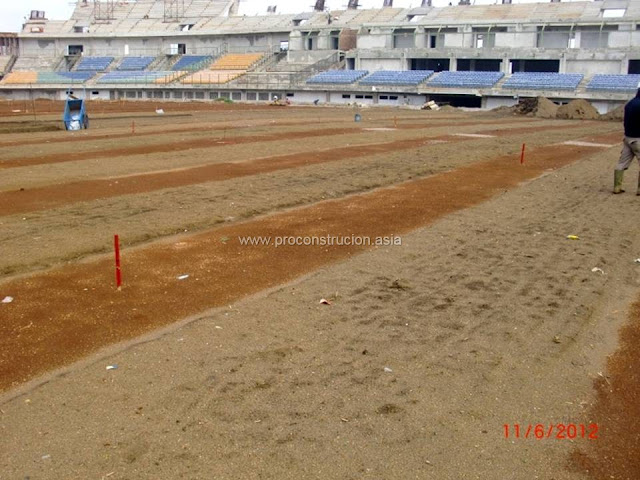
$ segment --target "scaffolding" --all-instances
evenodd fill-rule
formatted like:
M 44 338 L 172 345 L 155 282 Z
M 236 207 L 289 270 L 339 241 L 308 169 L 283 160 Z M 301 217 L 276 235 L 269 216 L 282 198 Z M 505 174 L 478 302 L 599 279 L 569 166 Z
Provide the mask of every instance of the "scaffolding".
M 185 9 L 184 0 L 164 0 L 164 22 L 173 22 L 178 21 L 184 17 Z

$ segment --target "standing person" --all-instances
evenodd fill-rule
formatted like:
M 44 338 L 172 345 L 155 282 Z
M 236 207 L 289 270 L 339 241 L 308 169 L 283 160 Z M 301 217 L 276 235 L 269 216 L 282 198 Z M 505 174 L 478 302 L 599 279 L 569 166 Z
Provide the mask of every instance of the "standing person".
M 619 161 L 614 172 L 614 186 L 613 193 L 618 194 L 624 192 L 622 187 L 624 171 L 628 169 L 632 162 L 634 157 L 638 158 L 640 164 L 640 83 L 635 98 L 631 100 L 625 105 L 624 114 L 624 133 L 623 146 Z M 637 195 L 640 195 L 640 177 L 639 175 Z

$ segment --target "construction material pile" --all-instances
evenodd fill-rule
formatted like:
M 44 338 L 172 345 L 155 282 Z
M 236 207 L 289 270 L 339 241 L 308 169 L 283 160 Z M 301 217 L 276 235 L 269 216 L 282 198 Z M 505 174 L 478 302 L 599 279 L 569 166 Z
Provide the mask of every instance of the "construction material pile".
M 541 118 L 556 118 L 556 114 L 558 110 L 558 106 L 547 98 L 542 96 L 540 97 L 522 99 L 516 106 L 512 107 L 515 114 L 533 116 Z
M 594 120 L 601 118 L 599 112 L 587 101 L 583 99 L 576 99 L 558 108 L 556 118 L 561 119 L 571 119 Z

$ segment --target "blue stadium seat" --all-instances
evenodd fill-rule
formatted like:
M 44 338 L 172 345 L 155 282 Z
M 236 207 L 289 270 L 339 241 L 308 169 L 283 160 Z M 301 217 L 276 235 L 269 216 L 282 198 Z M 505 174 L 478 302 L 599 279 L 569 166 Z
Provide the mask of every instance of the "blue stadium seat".
M 613 91 L 628 92 L 636 91 L 640 82 L 640 75 L 636 74 L 621 75 L 599 74 L 593 76 L 593 77 L 587 86 L 587 90 Z
M 78 71 L 87 71 L 98 72 L 105 71 L 113 61 L 115 57 L 83 57 L 77 66 L 75 70 Z
M 126 71 L 139 71 L 146 70 L 153 61 L 155 57 L 125 57 L 117 68 L 117 70 Z
M 492 88 L 505 75 L 501 72 L 467 71 L 443 71 L 429 80 L 428 85 L 433 87 L 456 88 Z
M 397 85 L 416 86 L 422 83 L 434 73 L 432 70 L 415 70 L 411 71 L 377 71 L 359 81 L 360 85 Z
M 211 58 L 212 57 L 207 56 L 193 55 L 183 55 L 174 65 L 171 69 L 174 71 L 181 71 L 190 70 L 198 64 L 202 63 Z
M 337 84 L 341 85 L 354 83 L 369 73 L 367 70 L 331 70 L 329 71 L 322 72 L 306 80 L 308 84 Z
M 583 79 L 583 74 L 564 74 L 548 72 L 520 72 L 514 74 L 503 84 L 503 88 L 508 89 L 521 89 L 544 90 L 575 90 Z

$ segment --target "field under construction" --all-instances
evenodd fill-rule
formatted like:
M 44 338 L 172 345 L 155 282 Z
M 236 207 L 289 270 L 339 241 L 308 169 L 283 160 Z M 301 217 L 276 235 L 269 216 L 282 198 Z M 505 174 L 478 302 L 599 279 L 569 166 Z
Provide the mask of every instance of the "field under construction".
M 219 479 L 621 479 L 640 479 L 640 385 L 637 344 L 640 339 L 640 231 L 637 227 L 636 166 L 627 174 L 626 195 L 611 195 L 613 169 L 621 149 L 622 125 L 617 121 L 548 119 L 505 112 L 427 111 L 393 108 L 313 107 L 219 104 L 97 102 L 90 105 L 91 129 L 75 132 L 61 131 L 60 102 L 0 103 L 0 478 Z M 306 239 L 329 238 L 392 239 L 384 244 L 353 242 L 305 244 Z M 114 234 L 119 238 L 122 287 L 116 288 Z

